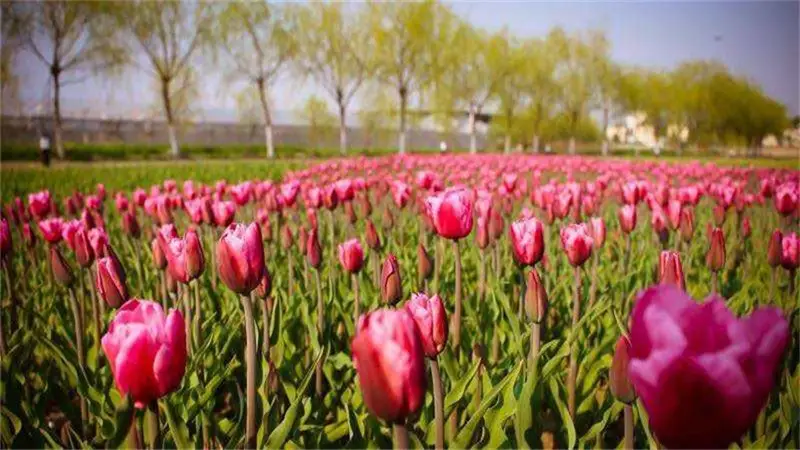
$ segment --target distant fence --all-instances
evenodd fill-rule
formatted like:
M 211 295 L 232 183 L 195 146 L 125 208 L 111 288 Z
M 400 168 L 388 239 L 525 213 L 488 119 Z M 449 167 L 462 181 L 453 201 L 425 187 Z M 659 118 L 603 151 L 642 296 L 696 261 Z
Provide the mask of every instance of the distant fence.
M 149 145 L 169 145 L 166 122 L 139 120 L 113 120 L 64 118 L 62 135 L 65 142 L 89 144 L 110 144 L 119 143 Z M 262 125 L 218 122 L 204 122 L 179 125 L 179 143 L 194 146 L 255 145 L 264 144 L 264 130 Z M 326 128 L 301 125 L 274 125 L 273 138 L 276 145 L 302 147 L 339 148 L 339 128 Z M 4 144 L 22 144 L 37 145 L 39 137 L 45 132 L 52 137 L 52 122 L 50 117 L 42 116 L 24 117 L 2 116 L 0 126 L 0 142 Z M 435 131 L 412 128 L 407 135 L 407 146 L 414 149 L 429 149 L 438 148 L 441 141 L 446 140 L 450 148 L 469 148 L 469 136 L 464 133 L 443 134 Z M 397 144 L 397 131 L 384 129 L 370 130 L 359 128 L 348 128 L 348 145 L 352 148 L 394 148 Z M 479 145 L 483 146 L 485 138 L 479 135 Z

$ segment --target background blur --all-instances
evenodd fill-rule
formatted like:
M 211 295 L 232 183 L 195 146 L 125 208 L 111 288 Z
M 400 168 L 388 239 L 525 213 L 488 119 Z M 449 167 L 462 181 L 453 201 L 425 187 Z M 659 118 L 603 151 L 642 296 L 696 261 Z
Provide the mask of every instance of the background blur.
M 800 156 L 799 30 L 800 2 L 476 3 L 359 3 L 171 2 L 131 1 L 107 4 L 96 2 L 3 2 L 1 63 L 2 133 L 0 156 L 4 161 L 37 159 L 41 136 L 45 136 L 58 156 L 71 159 L 267 156 L 438 150 L 443 141 L 451 150 L 496 151 L 679 154 L 690 157 L 701 154 L 784 157 Z

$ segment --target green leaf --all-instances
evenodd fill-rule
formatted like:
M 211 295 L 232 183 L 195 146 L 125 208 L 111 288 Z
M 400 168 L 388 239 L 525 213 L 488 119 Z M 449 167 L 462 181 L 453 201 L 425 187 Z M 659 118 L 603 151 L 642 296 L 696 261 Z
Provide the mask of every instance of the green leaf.
M 577 440 L 577 436 L 574 424 L 567 408 L 561 398 L 559 386 L 557 381 L 555 378 L 551 378 L 549 382 L 549 386 L 553 400 L 560 415 L 564 426 L 566 429 L 569 443 L 568 447 L 570 450 L 574 448 Z
M 302 381 L 299 388 L 295 399 L 286 412 L 283 420 L 270 435 L 267 441 L 267 448 L 282 448 L 291 433 L 294 429 L 299 408 L 304 398 L 303 393 L 306 391 L 314 373 L 316 365 L 321 363 L 328 351 L 328 347 L 324 345 L 315 361 L 309 369 Z
M 162 402 L 165 412 L 167 422 L 177 448 L 181 449 L 192 448 L 192 444 L 189 436 L 189 432 L 187 426 L 178 416 L 169 398 L 165 398 Z
M 469 384 L 478 372 L 481 364 L 480 360 L 476 360 L 468 372 L 459 380 L 453 384 L 449 392 L 446 396 L 444 402 L 444 417 L 449 417 L 453 410 L 463 397 Z
M 125 440 L 133 423 L 135 410 L 134 403 L 129 394 L 123 400 L 117 407 L 115 413 L 115 426 L 113 435 L 109 438 L 106 444 L 106 447 L 111 448 L 118 448 Z
M 482 419 L 486 411 L 508 384 L 513 384 L 516 380 L 523 366 L 524 361 L 520 361 L 515 369 L 510 373 L 499 383 L 485 396 L 477 410 L 457 435 L 453 447 L 458 448 L 469 448 L 473 435 L 477 426 Z

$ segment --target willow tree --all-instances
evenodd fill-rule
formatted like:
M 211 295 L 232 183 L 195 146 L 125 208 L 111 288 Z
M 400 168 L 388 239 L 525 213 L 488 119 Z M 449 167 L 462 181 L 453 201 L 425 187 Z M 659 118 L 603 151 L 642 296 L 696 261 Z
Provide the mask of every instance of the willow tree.
M 558 58 L 557 52 L 552 42 L 546 39 L 534 38 L 522 42 L 522 51 L 524 55 L 524 61 L 520 69 L 524 96 L 527 100 L 527 107 L 524 115 L 530 132 L 533 152 L 538 154 L 540 145 L 540 140 L 545 122 L 550 119 L 553 112 L 553 106 L 557 99 L 558 87 L 554 77 Z
M 4 2 L 4 11 L 19 20 L 24 20 L 29 31 L 22 34 L 22 46 L 31 53 L 48 68 L 52 90 L 53 141 L 58 157 L 64 158 L 64 148 L 62 134 L 61 91 L 64 86 L 82 81 L 89 76 L 110 71 L 121 66 L 125 62 L 124 54 L 118 42 L 118 30 L 111 19 L 113 10 L 100 2 L 62 1 L 23 2 L 13 3 L 9 9 Z
M 15 70 L 14 61 L 19 52 L 22 48 L 26 38 L 22 31 L 28 27 L 28 17 L 17 14 L 13 8 L 13 3 L 9 2 L 2 2 L 0 8 L 0 102 L 5 110 L 11 99 L 17 100 L 19 81 L 18 75 Z
M 130 39 L 132 46 L 129 50 L 131 54 L 137 54 L 137 50 L 141 50 L 142 58 L 132 58 L 132 63 L 149 73 L 157 83 L 160 100 L 167 125 L 172 156 L 178 158 L 181 154 L 176 131 L 177 121 L 176 102 L 182 104 L 187 97 L 186 92 L 192 89 L 193 79 L 193 65 L 198 54 L 208 43 L 214 14 L 211 5 L 205 3 L 183 2 L 157 2 L 142 0 L 115 5 L 119 10 L 117 23 Z
M 271 159 L 275 157 L 269 90 L 294 57 L 297 50 L 293 29 L 293 24 L 283 8 L 263 2 L 230 2 L 225 5 L 215 26 L 215 35 L 224 53 L 228 66 L 228 78 L 241 79 L 248 83 L 258 96 L 264 127 L 266 156 Z
M 450 23 L 452 13 L 442 4 L 428 0 L 420 2 L 402 2 L 370 3 L 367 8 L 369 28 L 373 42 L 377 49 L 372 60 L 374 72 L 378 79 L 395 90 L 398 98 L 398 148 L 400 153 L 405 153 L 409 101 L 415 100 L 421 104 L 425 91 L 435 76 L 434 69 L 437 65 L 433 61 L 438 57 L 439 35 L 443 23 Z
M 339 139 L 340 153 L 345 154 L 348 146 L 346 120 L 348 107 L 368 74 L 368 64 L 371 58 L 371 41 L 364 14 L 349 10 L 348 4 L 313 2 L 295 9 L 298 27 L 302 32 L 297 34 L 299 54 L 297 60 L 298 65 L 303 73 L 311 77 L 331 98 L 337 105 L 339 120 Z
M 504 74 L 496 85 L 495 90 L 497 107 L 493 120 L 500 129 L 504 137 L 504 152 L 508 153 L 511 149 L 512 139 L 516 129 L 519 125 L 518 120 L 526 104 L 526 99 L 524 95 L 525 86 L 524 71 L 524 64 L 527 58 L 524 49 L 516 39 L 505 34 L 501 39 L 497 39 L 492 42 L 499 56 L 498 60 L 502 62 L 501 69 Z

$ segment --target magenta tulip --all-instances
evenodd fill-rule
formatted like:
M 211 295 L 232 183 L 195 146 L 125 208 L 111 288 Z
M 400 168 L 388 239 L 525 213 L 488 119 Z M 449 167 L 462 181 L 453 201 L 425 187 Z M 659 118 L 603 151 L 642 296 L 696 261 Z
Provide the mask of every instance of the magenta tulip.
M 221 279 L 231 290 L 242 295 L 247 295 L 258 286 L 264 271 L 264 257 L 263 244 L 259 227 L 257 223 L 252 223 L 246 226 L 242 224 L 236 223 L 228 226 L 223 233 L 217 244 L 216 251 L 216 257 L 217 269 Z
M 430 196 L 426 199 L 427 212 L 433 223 L 437 233 L 442 237 L 453 240 L 458 240 L 468 235 L 471 231 L 473 224 L 472 201 L 468 190 L 462 188 L 451 188 L 441 193 Z
M 510 235 L 513 253 L 515 259 L 519 264 L 527 266 L 532 266 L 541 260 L 544 250 L 544 241 L 543 226 L 541 222 L 534 218 L 529 218 L 513 222 L 510 227 Z
M 443 302 L 438 295 L 430 297 L 422 293 L 415 293 L 405 305 L 405 309 L 410 313 L 418 328 L 422 343 L 425 355 L 429 358 L 434 359 L 437 355 L 443 351 L 447 343 L 448 331 L 447 317 Z
M 362 268 L 364 256 L 363 251 L 358 239 L 351 239 L 338 246 L 338 254 L 339 260 L 343 268 L 350 273 L 358 273 Z

